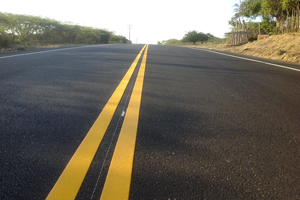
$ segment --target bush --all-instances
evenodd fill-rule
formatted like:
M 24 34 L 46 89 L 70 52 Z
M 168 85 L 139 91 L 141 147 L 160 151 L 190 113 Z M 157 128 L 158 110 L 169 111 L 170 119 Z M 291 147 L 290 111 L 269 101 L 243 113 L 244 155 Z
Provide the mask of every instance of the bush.
M 166 43 L 166 45 L 178 45 L 182 44 L 181 41 L 180 41 L 176 39 L 169 39 Z
M 128 41 L 125 36 L 122 36 L 112 35 L 109 40 L 109 43 L 117 44 L 116 43 L 126 44 Z
M 276 26 L 276 22 L 274 21 L 270 21 L 264 20 L 261 25 L 261 28 L 264 33 L 272 35 L 276 34 L 277 29 Z
M 7 48 L 11 45 L 11 42 L 8 37 L 2 36 L 0 36 L 0 47 Z

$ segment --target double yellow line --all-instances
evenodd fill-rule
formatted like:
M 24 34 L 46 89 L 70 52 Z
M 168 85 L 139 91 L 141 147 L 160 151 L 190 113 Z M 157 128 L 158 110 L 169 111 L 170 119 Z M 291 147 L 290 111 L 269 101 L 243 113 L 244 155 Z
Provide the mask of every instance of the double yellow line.
M 88 170 L 99 146 L 127 86 L 144 50 L 146 48 L 142 61 L 133 90 L 126 113 L 110 166 L 100 200 L 113 199 L 128 199 L 129 195 L 133 161 L 138 122 L 141 99 L 145 69 L 148 49 L 148 45 L 145 45 L 140 52 L 123 78 L 89 131 L 74 154 L 59 178 L 46 199 L 49 200 L 65 200 L 75 199 Z

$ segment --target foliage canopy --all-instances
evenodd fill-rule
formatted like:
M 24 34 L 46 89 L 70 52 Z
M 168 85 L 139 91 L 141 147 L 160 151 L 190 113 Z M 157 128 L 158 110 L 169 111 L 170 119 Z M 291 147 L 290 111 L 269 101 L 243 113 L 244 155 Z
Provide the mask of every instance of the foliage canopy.
M 195 43 L 200 41 L 202 44 L 205 40 L 206 42 L 212 35 L 208 33 L 209 34 L 205 34 L 201 32 L 198 32 L 194 30 L 192 31 L 190 31 L 186 33 L 182 40 L 182 42 L 192 42 L 194 45 Z
M 240 18 L 246 18 L 251 20 L 256 19 L 259 15 L 262 19 L 262 30 L 268 34 L 282 33 L 287 32 L 294 32 L 299 31 L 300 25 L 300 0 L 242 0 L 241 5 L 235 4 L 235 14 L 229 22 L 234 27 L 237 23 L 241 24 Z
M 8 13 L 4 13 L 0 12 L 0 47 L 7 47 L 12 44 L 33 45 L 65 44 L 90 44 L 123 43 L 129 43 L 131 42 L 125 38 L 127 37 L 115 35 L 113 32 L 104 29 L 100 29 L 89 27 L 85 27 L 77 25 L 62 23 L 58 21 L 51 19 L 38 17 L 34 16 L 24 15 L 20 15 Z

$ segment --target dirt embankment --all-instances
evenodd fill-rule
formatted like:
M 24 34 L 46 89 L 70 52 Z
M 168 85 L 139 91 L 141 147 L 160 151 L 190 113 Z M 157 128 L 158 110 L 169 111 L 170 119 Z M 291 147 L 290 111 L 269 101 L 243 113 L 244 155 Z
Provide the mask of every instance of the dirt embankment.
M 54 45 L 40 46 L 36 46 L 20 45 L 15 45 L 8 48 L 3 48 L 5 47 L 1 48 L 0 46 L 0 53 L 5 53 L 21 51 L 31 50 L 41 48 L 54 48 L 63 47 L 76 46 L 74 45 L 67 44 L 63 44 L 61 45 Z
M 35 49 L 35 47 L 32 47 L 20 45 L 17 45 L 12 47 L 6 48 L 0 48 L 0 53 L 6 53 L 19 51 L 23 51 L 28 50 Z
M 300 63 L 300 33 L 288 33 L 281 35 L 274 35 L 267 38 L 249 43 L 239 46 L 229 46 L 225 44 L 213 45 L 205 44 L 207 45 L 201 45 L 197 47 L 204 48 L 210 48 L 219 50 L 232 52 L 245 54 L 260 57 L 280 60 L 293 62 Z

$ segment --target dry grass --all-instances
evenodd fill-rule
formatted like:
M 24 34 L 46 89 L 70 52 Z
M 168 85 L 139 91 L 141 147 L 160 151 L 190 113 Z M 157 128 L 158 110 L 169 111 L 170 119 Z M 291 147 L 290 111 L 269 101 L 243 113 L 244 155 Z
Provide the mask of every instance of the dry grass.
M 227 44 L 219 44 L 217 45 L 208 43 L 200 45 L 188 45 L 191 46 L 201 48 L 209 48 L 219 50 L 232 52 L 255 56 L 260 57 L 288 61 L 293 62 L 300 63 L 300 33 L 288 33 L 281 35 L 274 35 L 259 41 L 256 41 L 239 46 L 230 46 Z

